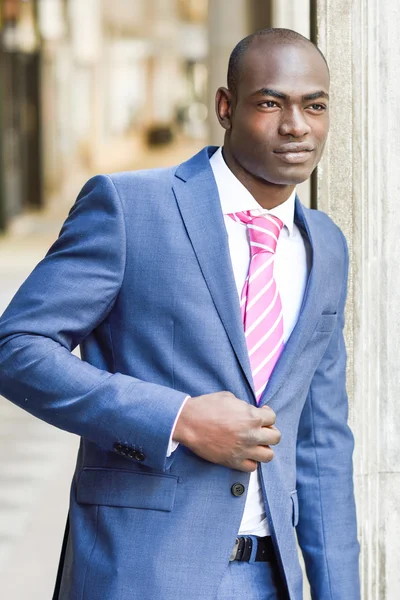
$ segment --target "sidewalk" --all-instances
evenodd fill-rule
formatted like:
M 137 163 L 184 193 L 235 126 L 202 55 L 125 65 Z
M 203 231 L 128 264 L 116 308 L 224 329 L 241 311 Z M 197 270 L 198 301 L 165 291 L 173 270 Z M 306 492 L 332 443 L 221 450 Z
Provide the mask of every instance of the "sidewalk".
M 76 436 L 59 430 L 42 422 L 0 397 L 0 598 L 7 600 L 51 600 L 68 506 L 69 488 L 75 462 L 78 440 Z M 80 173 L 71 180 L 61 196 L 51 202 L 44 212 L 22 216 L 13 224 L 7 236 L 0 238 L 0 315 L 6 307 L 18 287 L 44 255 L 55 239 L 73 201 L 85 181 L 92 174 Z M 141 156 L 141 164 L 135 164 L 132 168 L 145 168 L 179 163 L 198 149 L 195 145 L 185 144 L 176 148 L 164 149 Z
M 0 597 L 9 600 L 51 600 L 68 506 L 69 488 L 74 466 L 78 442 L 78 438 L 42 422 L 0 397 Z M 53 203 L 45 212 L 23 216 L 15 222 L 8 235 L 0 239 L 0 312 L 2 313 L 15 291 L 46 252 L 56 237 L 62 222 L 68 211 L 66 203 Z
M 9 600 L 46 600 L 51 598 L 68 506 L 69 487 L 75 461 L 78 438 L 42 422 L 0 397 L 0 597 Z M 31 232 L 23 234 L 11 234 L 0 241 L 0 312 L 4 309 L 18 287 L 47 250 L 57 234 L 59 220 L 50 212 L 42 216 L 30 216 Z M 24 227 L 29 227 L 27 218 Z

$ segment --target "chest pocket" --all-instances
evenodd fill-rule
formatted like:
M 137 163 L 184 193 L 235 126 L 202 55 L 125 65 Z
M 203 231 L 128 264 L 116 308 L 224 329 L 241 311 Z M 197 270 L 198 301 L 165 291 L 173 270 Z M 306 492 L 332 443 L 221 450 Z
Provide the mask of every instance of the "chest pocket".
M 331 313 L 327 314 L 322 314 L 319 318 L 314 331 L 319 332 L 323 332 L 332 333 L 335 328 L 337 321 L 337 313 Z

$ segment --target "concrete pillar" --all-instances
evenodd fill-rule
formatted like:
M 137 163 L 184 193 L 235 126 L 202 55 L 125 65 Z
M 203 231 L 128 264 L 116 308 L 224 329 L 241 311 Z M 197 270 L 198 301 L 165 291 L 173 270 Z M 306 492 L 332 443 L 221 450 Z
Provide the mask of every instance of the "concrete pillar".
M 292 29 L 300 33 L 306 37 L 310 38 L 310 0 L 272 0 L 272 19 L 273 27 L 276 27 Z
M 350 420 L 356 438 L 355 475 L 361 555 L 362 600 L 393 600 L 398 597 L 400 585 L 400 546 L 398 542 L 400 527 L 400 438 L 397 429 L 400 418 L 400 381 L 398 363 L 400 352 L 400 278 L 397 258 L 400 254 L 400 237 L 398 232 L 400 185 L 398 166 L 400 159 L 400 121 L 398 84 L 400 77 L 400 54 L 397 41 L 400 16 L 400 4 L 394 0 L 380 4 L 366 0 L 317 0 L 317 42 L 328 58 L 332 76 L 331 131 L 326 154 L 318 174 L 318 207 L 328 212 L 343 229 L 349 242 L 352 263 L 347 310 L 347 340 L 349 356 L 348 380 L 350 397 Z
M 218 122 L 215 115 L 215 93 L 219 86 L 226 86 L 227 67 L 230 54 L 237 42 L 250 33 L 250 13 L 247 0 L 230 0 L 228 9 L 226 0 L 213 0 L 209 2 L 208 19 L 209 47 L 209 137 L 211 144 L 221 145 L 223 141 L 223 131 Z
M 271 8 L 271 27 L 285 28 L 294 30 L 310 39 L 310 0 L 270 0 Z M 306 206 L 310 206 L 311 202 L 311 184 L 310 179 L 297 186 L 297 192 L 301 200 Z

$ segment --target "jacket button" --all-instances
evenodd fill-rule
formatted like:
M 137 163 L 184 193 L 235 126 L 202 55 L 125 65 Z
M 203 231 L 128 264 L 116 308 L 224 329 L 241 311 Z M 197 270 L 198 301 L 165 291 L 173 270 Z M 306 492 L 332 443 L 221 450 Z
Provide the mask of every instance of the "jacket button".
M 242 496 L 246 488 L 240 483 L 234 483 L 231 488 L 231 493 L 236 497 Z
M 136 455 L 135 458 L 136 460 L 141 462 L 145 460 L 145 455 L 140 451 L 136 451 Z

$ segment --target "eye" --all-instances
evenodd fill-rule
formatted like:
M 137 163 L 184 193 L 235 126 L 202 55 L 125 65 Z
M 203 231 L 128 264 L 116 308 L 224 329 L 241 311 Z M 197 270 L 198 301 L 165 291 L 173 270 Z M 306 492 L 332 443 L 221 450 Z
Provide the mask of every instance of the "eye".
M 316 103 L 311 105 L 310 105 L 309 109 L 310 108 L 315 111 L 320 112 L 324 111 L 326 109 L 326 105 L 318 103 Z
M 278 107 L 278 105 L 275 101 L 269 100 L 265 100 L 267 101 L 263 101 L 260 105 L 261 106 L 269 108 L 273 108 Z

